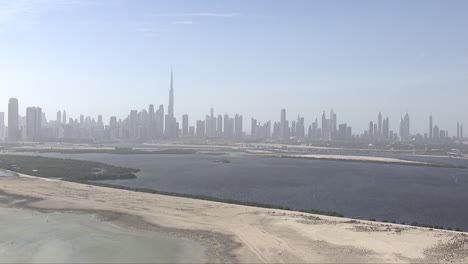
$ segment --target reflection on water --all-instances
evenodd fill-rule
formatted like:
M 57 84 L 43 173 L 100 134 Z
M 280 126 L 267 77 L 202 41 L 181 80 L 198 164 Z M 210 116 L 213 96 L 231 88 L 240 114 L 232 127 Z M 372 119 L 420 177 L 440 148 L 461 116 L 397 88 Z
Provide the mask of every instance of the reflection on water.
M 94 215 L 70 213 L 40 213 L 35 211 L 7 208 L 0 208 L 0 263 L 22 263 L 26 262 L 47 263 L 55 262 L 62 263 L 66 262 L 81 263 L 111 262 L 132 263 L 183 263 L 204 262 L 204 248 L 196 243 L 185 239 L 167 237 L 155 233 L 124 229 L 108 222 L 102 222 Z

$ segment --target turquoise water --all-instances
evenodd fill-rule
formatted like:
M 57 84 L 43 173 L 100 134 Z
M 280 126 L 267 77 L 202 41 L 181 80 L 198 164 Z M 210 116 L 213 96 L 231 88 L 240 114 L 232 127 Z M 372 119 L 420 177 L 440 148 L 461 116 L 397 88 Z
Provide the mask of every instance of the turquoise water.
M 0 263 L 105 263 L 184 263 L 205 262 L 205 248 L 200 244 L 190 240 L 165 236 L 157 233 L 134 230 L 128 230 L 108 222 L 101 221 L 95 215 L 71 213 L 41 213 L 34 211 L 20 209 L 0 208 Z

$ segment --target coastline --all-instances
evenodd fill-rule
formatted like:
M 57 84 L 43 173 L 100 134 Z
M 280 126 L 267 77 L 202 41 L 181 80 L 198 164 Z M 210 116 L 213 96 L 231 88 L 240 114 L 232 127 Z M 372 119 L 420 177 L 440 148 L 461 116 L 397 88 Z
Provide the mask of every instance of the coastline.
M 139 228 L 197 240 L 208 245 L 211 251 L 209 262 L 381 262 L 468 262 L 468 235 L 464 233 L 358 220 L 340 218 L 274 209 L 261 208 L 153 194 L 141 193 L 24 175 L 15 176 L 0 178 L 0 190 L 8 196 L 26 197 L 27 201 L 13 205 L 38 210 L 52 211 L 56 210 L 77 211 L 97 214 L 105 219 L 134 228 Z
M 288 158 L 295 159 L 325 160 L 333 161 L 352 162 L 365 162 L 387 164 L 402 165 L 421 166 L 436 167 L 455 168 L 466 169 L 466 166 L 461 166 L 448 164 L 427 162 L 419 161 L 413 161 L 402 159 L 383 157 L 368 156 L 350 155 L 323 154 L 290 154 L 286 153 L 282 154 L 278 153 L 277 154 L 259 153 L 248 153 L 247 156 L 264 157 Z

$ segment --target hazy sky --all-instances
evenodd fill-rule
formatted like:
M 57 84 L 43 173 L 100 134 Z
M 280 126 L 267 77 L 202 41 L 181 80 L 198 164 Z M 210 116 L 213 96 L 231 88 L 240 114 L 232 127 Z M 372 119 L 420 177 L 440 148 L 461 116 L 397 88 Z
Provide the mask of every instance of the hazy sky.
M 69 116 L 103 114 L 106 122 L 111 114 L 123 118 L 133 109 L 147 108 L 150 103 L 167 107 L 171 64 L 174 68 L 175 84 L 175 112 L 179 120 L 184 113 L 190 113 L 190 123 L 204 116 L 212 105 L 216 114 L 244 114 L 244 127 L 249 126 L 252 114 L 261 122 L 280 119 L 280 108 L 286 108 L 289 120 L 300 114 L 306 118 L 307 126 L 322 110 L 338 112 L 338 123 L 348 122 L 357 133 L 367 128 L 369 120 L 376 119 L 379 111 L 390 117 L 391 128 L 397 130 L 399 117 L 408 110 L 412 119 L 412 132 L 426 132 L 429 113 L 434 114 L 434 122 L 454 135 L 457 121 L 464 122 L 468 130 L 468 0 L 434 1 L 328 1 L 220 1 L 93 0 L 87 1 L 67 0 L 0 0 L 0 111 L 6 111 L 9 97 L 18 97 L 20 105 L 20 114 L 24 115 L 26 106 L 41 106 L 49 119 L 54 119 L 57 109 L 66 109 Z

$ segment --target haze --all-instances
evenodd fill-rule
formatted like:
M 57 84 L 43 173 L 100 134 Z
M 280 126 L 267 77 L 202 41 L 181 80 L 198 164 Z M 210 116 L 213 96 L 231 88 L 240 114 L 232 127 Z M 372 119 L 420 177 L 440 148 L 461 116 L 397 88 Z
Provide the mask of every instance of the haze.
M 26 107 L 41 106 L 49 121 L 55 119 L 57 110 L 66 109 L 69 117 L 78 118 L 80 114 L 96 118 L 101 113 L 106 123 L 113 114 L 124 119 L 132 109 L 147 109 L 149 104 L 167 106 L 171 66 L 174 70 L 175 115 L 179 121 L 184 113 L 190 114 L 190 125 L 208 114 L 212 106 L 217 114 L 243 114 L 245 130 L 250 127 L 250 116 L 261 122 L 280 120 L 280 109 L 287 109 L 288 119 L 294 120 L 298 113 L 305 118 L 306 127 L 324 110 L 328 113 L 332 107 L 338 115 L 338 122 L 353 125 L 353 132 L 359 133 L 368 128 L 370 119 L 375 121 L 379 112 L 389 117 L 392 129 L 397 130 L 401 117 L 408 111 L 411 116 L 412 133 L 426 133 L 431 113 L 436 123 L 454 135 L 457 122 L 468 124 L 467 112 L 468 48 L 468 2 L 464 1 L 172 1 L 122 1 L 0 0 L 0 112 L 7 112 L 9 97 L 18 97 L 20 115 L 24 116 Z

